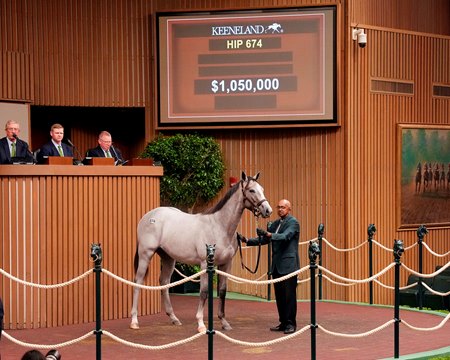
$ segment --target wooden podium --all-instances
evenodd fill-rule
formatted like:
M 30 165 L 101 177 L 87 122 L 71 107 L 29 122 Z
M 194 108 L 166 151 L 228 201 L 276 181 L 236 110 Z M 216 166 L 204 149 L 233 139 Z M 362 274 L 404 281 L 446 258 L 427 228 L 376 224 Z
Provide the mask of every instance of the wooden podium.
M 98 157 L 86 157 L 84 161 L 82 162 L 86 165 L 110 165 L 114 166 L 115 164 L 114 158 Z
M 153 160 L 150 158 L 134 158 L 132 159 L 131 159 L 126 163 L 123 165 L 128 166 L 152 166 L 153 164 Z
M 73 158 L 71 157 L 51 156 L 47 156 L 49 157 L 44 157 L 44 164 L 49 165 L 73 165 Z
M 96 322 L 95 305 L 93 266 L 90 253 L 92 243 L 101 243 L 103 255 L 103 266 L 124 279 L 133 279 L 134 273 L 131 264 L 136 246 L 136 233 L 139 220 L 146 212 L 160 205 L 160 178 L 163 174 L 163 166 L 124 166 L 0 165 L 0 208 L 2 212 L 0 219 L 0 269 L 23 280 L 44 284 L 55 284 L 70 280 L 90 270 L 90 276 L 71 285 L 52 289 L 44 289 L 27 286 L 0 275 L 0 292 L 6 311 L 4 321 L 5 329 L 26 329 L 51 327 Z M 105 275 L 102 279 L 103 292 L 102 307 L 105 311 L 102 315 L 103 321 L 128 317 L 133 289 Z M 161 311 L 161 298 L 159 292 L 141 292 L 140 302 L 142 315 L 150 315 Z M 156 255 L 149 264 L 149 284 L 157 284 L 160 271 L 160 258 Z M 70 158 L 56 157 L 60 160 Z

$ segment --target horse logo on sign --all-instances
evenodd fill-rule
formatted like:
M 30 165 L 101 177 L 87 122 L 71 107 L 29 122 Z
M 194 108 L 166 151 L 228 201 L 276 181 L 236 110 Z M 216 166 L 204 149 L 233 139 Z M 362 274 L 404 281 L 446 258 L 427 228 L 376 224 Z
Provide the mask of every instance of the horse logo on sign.
M 270 31 L 271 31 L 272 34 L 277 33 L 282 33 L 283 31 L 281 24 L 277 23 L 274 23 L 268 26 L 267 27 L 265 31 L 266 33 Z

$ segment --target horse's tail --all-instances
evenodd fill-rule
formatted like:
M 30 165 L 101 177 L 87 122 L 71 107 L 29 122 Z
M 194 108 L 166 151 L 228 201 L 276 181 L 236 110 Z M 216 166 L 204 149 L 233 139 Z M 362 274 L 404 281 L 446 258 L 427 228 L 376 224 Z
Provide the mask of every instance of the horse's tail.
M 136 252 L 134 258 L 134 271 L 136 275 L 136 273 L 138 268 L 139 260 L 138 247 L 136 247 Z
M 139 263 L 139 258 L 138 245 L 136 248 L 136 252 L 134 258 L 134 271 L 136 275 L 138 269 Z M 145 273 L 144 278 L 145 279 L 148 273 L 148 265 Z

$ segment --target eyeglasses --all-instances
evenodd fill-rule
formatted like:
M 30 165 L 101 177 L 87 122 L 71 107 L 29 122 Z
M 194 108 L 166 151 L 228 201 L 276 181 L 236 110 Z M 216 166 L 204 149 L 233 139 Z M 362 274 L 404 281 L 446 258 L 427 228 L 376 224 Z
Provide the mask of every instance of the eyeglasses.
M 9 127 L 5 129 L 11 131 L 15 130 L 19 130 L 19 128 L 17 127 Z
M 106 140 L 100 139 L 101 142 L 108 144 L 109 142 L 109 144 L 113 142 L 109 140 Z

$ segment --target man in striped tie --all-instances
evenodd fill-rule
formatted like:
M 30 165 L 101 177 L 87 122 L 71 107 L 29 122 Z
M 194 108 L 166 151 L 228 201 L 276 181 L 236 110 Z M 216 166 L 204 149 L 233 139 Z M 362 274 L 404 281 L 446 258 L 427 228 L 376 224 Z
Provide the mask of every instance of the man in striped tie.
M 38 163 L 44 163 L 44 157 L 53 156 L 69 157 L 73 157 L 73 152 L 72 147 L 62 142 L 64 135 L 64 127 L 60 124 L 56 123 L 51 126 L 50 134 L 51 140 L 47 143 L 42 146 L 37 156 Z

